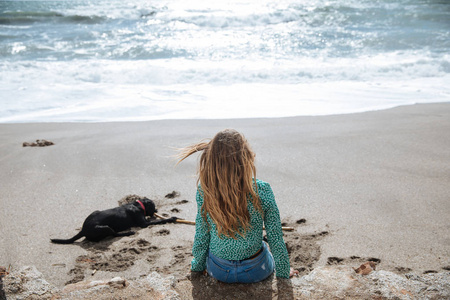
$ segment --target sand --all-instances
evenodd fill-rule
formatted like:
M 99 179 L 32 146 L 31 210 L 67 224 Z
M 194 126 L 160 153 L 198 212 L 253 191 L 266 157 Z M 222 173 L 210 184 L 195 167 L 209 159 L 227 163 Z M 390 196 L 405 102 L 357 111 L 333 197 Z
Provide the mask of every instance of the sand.
M 285 234 L 292 266 L 305 274 L 315 267 L 331 264 L 348 264 L 356 267 L 366 260 L 376 261 L 379 269 L 390 270 L 400 273 L 440 271 L 450 265 L 450 103 L 401 106 L 387 110 L 346 115 L 265 119 L 205 120 L 178 120 L 120 123 L 72 123 L 0 124 L 0 204 L 0 266 L 17 267 L 34 264 L 50 283 L 60 288 L 68 283 L 89 279 L 104 279 L 120 276 L 127 278 L 144 276 L 153 270 L 180 278 L 180 289 L 187 285 L 186 277 L 189 273 L 194 226 L 181 224 L 170 224 L 137 230 L 134 236 L 110 239 L 97 244 L 80 240 L 72 245 L 57 245 L 50 243 L 50 238 L 68 238 L 77 233 L 87 215 L 93 211 L 116 207 L 120 199 L 131 194 L 147 197 L 154 200 L 160 213 L 195 220 L 196 158 L 190 158 L 175 167 L 174 147 L 182 147 L 208 137 L 225 128 L 234 128 L 244 133 L 256 153 L 258 178 L 270 183 L 275 194 L 283 223 L 296 229 Z M 24 142 L 32 143 L 38 139 L 52 141 L 54 145 L 43 147 L 22 147 Z M 175 190 L 175 197 L 164 197 Z

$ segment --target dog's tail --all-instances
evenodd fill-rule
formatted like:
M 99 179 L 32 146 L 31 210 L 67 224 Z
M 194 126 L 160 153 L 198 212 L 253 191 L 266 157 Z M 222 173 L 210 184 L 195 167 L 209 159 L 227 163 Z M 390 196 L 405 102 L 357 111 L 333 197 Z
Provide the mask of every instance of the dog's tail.
M 51 239 L 52 244 L 53 243 L 60 244 L 70 244 L 82 237 L 84 236 L 84 234 L 81 230 L 78 234 L 73 237 L 69 239 Z

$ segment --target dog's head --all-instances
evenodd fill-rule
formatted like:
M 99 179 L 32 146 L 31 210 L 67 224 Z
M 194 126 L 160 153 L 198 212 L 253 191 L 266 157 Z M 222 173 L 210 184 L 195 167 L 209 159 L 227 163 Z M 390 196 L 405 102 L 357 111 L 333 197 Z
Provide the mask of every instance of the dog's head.
M 153 217 L 154 213 L 157 213 L 157 210 L 155 205 L 153 201 L 147 198 L 144 198 L 140 200 L 144 206 L 145 208 L 146 216 Z

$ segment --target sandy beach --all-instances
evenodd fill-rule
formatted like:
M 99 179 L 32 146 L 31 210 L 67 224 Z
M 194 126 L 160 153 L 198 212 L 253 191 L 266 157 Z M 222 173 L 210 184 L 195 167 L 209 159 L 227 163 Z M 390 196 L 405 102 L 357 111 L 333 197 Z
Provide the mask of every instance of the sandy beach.
M 57 245 L 50 243 L 50 238 L 69 238 L 77 233 L 86 217 L 92 212 L 117 206 L 120 199 L 133 194 L 153 199 L 160 213 L 191 220 L 195 220 L 196 158 L 190 158 L 175 167 L 174 149 L 208 138 L 224 128 L 235 128 L 246 136 L 256 153 L 257 174 L 259 178 L 270 183 L 275 194 L 283 223 L 296 229 L 285 234 L 292 266 L 304 273 L 326 264 L 347 264 L 356 266 L 366 259 L 378 260 L 380 269 L 398 272 L 411 272 L 441 271 L 450 264 L 450 103 L 404 106 L 387 110 L 345 115 L 264 119 L 203 120 L 176 120 L 122 123 L 66 123 L 0 124 L 0 204 L 0 265 L 14 268 L 34 264 L 50 283 L 60 288 L 68 283 L 86 279 L 102 279 L 117 276 L 138 277 L 154 271 L 184 279 L 189 272 L 194 225 L 171 224 L 138 229 L 134 236 L 110 239 L 97 244 L 79 241 L 72 245 Z M 47 147 L 22 147 L 22 142 L 32 142 L 38 139 L 50 140 L 55 144 Z M 174 191 L 178 192 L 175 198 L 165 196 Z

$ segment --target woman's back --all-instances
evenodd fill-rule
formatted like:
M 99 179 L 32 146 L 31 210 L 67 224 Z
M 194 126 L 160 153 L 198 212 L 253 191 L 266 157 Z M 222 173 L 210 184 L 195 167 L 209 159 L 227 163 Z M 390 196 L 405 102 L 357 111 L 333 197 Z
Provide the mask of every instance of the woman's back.
M 272 190 L 269 184 L 260 180 L 256 180 L 257 188 L 263 211 L 263 216 L 259 211 L 255 209 L 251 201 L 247 201 L 247 206 L 250 216 L 250 226 L 243 237 L 237 233 L 233 238 L 218 234 L 216 225 L 212 219 L 207 215 L 208 222 L 205 222 L 203 217 L 197 216 L 196 222 L 197 226 L 196 231 L 196 238 L 194 242 L 193 251 L 194 259 L 192 265 L 192 270 L 204 270 L 204 260 L 206 249 L 205 245 L 209 246 L 209 250 L 216 256 L 228 260 L 243 260 L 251 256 L 260 249 L 263 238 L 263 225 L 265 225 L 267 234 L 267 238 L 270 248 L 275 260 L 275 266 L 278 277 L 288 277 L 290 268 L 288 254 L 284 243 L 279 213 Z M 198 208 L 201 208 L 203 204 L 202 190 L 200 186 L 196 198 Z M 200 259 L 195 258 L 200 257 Z
M 269 184 L 260 180 L 256 180 L 256 171 L 254 163 L 255 155 L 243 135 L 234 130 L 227 129 L 220 132 L 209 142 L 201 142 L 182 149 L 179 162 L 197 152 L 202 151 L 199 164 L 199 183 L 196 196 L 197 204 L 196 231 L 193 248 L 193 257 L 191 269 L 195 271 L 204 271 L 206 268 L 212 277 L 212 270 L 214 264 L 216 274 L 223 273 L 219 277 L 226 282 L 254 282 L 262 280 L 272 273 L 275 265 L 276 275 L 280 277 L 289 278 L 290 269 L 288 254 L 284 243 L 279 213 L 272 190 Z M 263 224 L 266 227 L 267 238 L 272 255 L 263 241 Z M 258 265 L 262 270 L 255 269 L 251 275 L 248 271 Z M 231 271 L 235 279 L 227 280 Z

